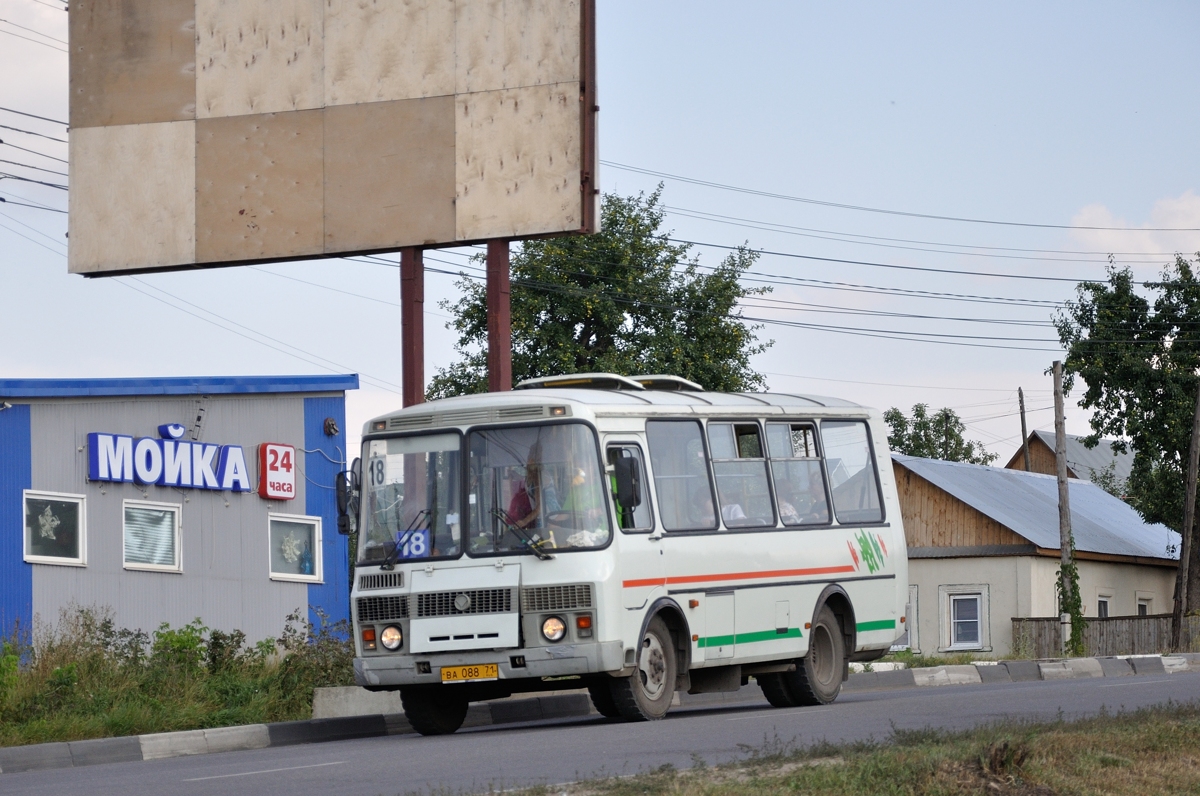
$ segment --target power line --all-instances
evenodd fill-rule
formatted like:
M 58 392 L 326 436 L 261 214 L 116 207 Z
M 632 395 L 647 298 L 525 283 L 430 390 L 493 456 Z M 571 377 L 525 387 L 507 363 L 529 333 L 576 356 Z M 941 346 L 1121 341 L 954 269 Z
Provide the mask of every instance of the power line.
M 708 187 L 770 198 L 828 207 L 874 213 L 954 222 L 1047 229 L 1147 232 L 1198 232 L 1200 228 L 1137 228 L 1047 224 L 993 220 L 920 213 L 839 203 L 775 193 L 692 178 L 618 163 L 601 159 L 601 164 L 626 171 Z
M 20 225 L 28 229 L 58 245 L 65 246 L 63 242 L 49 235 L 34 227 L 8 215 L 0 212 L 0 216 L 7 218 L 11 221 Z
M 10 201 L 0 196 L 0 203 L 2 203 L 13 206 L 18 206 L 61 213 L 65 214 L 67 211 L 57 209 L 43 206 L 41 205 Z
M 52 44 L 15 33 L 4 29 L 0 29 L 0 32 L 20 39 L 47 47 L 61 53 L 66 54 L 67 50 L 58 48 Z
M 68 10 L 65 5 L 61 7 L 52 5 L 41 0 L 33 0 L 33 2 L 37 3 L 52 9 L 57 10 L 67 11 Z
M 70 143 L 66 140 L 56 138 L 39 133 L 5 125 L 0 125 L 0 129 L 3 129 L 17 132 L 46 139 L 60 143 Z
M 22 147 L 0 140 L 0 144 L 29 153 L 66 164 L 69 162 L 64 159 L 52 156 L 30 149 Z
M 47 210 L 60 213 L 68 213 L 66 211 L 40 204 L 31 204 L 26 206 Z M 4 191 L 0 191 L 0 194 L 17 199 L 28 199 L 28 197 L 10 193 Z M 21 204 L 18 202 L 14 202 L 11 204 Z
M 0 107 L 0 111 L 3 111 L 27 117 L 49 122 L 67 127 L 68 123 L 46 117 L 36 115 L 25 112 L 12 109 L 5 107 Z
M 23 163 L 4 159 L 0 159 L 0 163 L 3 163 L 40 171 L 59 176 L 69 176 L 65 173 L 59 172 L 48 169 L 33 166 Z
M 974 388 L 890 383 L 884 383 L 839 379 L 793 374 L 763 372 L 767 375 L 771 375 L 802 379 L 877 386 L 919 389 L 990 392 L 999 392 L 1010 393 L 1015 391 L 1010 389 L 998 388 Z
M 4 23 L 23 30 L 30 32 L 66 46 L 68 42 L 43 33 L 34 29 L 4 19 L 0 19 L 0 23 Z
M 62 255 L 62 252 L 51 248 L 48 246 L 4 224 L 0 223 L 0 227 L 41 247 L 60 255 Z
M 0 178 L 14 179 L 19 181 L 32 183 L 63 190 L 67 190 L 67 186 L 55 184 L 38 180 L 27 178 L 4 172 L 0 172 Z

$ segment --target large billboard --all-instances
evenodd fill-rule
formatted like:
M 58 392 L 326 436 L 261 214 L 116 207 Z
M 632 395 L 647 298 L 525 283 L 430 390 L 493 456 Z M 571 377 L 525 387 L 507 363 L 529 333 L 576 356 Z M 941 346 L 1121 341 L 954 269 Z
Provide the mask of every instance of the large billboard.
M 598 219 L 594 0 L 72 0 L 70 12 L 70 125 L 69 271 L 94 276 L 330 256 L 595 230 Z

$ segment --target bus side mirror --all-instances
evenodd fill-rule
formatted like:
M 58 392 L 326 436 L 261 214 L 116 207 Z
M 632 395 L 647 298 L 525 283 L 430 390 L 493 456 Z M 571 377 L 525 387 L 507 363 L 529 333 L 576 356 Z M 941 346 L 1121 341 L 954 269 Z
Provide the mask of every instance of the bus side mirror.
M 337 531 L 344 536 L 355 532 L 359 505 L 359 480 L 358 473 L 360 465 L 360 460 L 356 459 L 351 470 L 339 472 L 335 480 L 335 490 L 338 514 Z
M 640 505 L 642 501 L 641 477 L 637 459 L 629 456 L 623 456 L 615 461 L 614 466 L 617 491 L 617 500 L 622 508 L 631 509 Z

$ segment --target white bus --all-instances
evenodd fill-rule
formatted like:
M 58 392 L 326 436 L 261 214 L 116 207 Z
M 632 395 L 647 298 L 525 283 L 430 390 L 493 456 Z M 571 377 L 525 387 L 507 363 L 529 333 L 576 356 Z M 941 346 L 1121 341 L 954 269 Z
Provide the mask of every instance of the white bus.
M 902 631 L 908 587 L 906 544 L 880 412 L 836 399 L 775 393 L 712 393 L 676 377 L 584 374 L 524 382 L 511 392 L 437 400 L 371 420 L 365 425 L 362 457 L 338 493 L 349 515 L 339 525 L 357 527 L 357 560 L 352 595 L 356 682 L 370 690 L 400 690 L 406 717 L 421 734 L 452 733 L 461 726 L 470 702 L 541 690 L 585 687 L 600 714 L 631 720 L 657 720 L 666 714 L 677 689 L 693 693 L 737 690 L 753 677 L 773 706 L 825 704 L 837 698 L 851 662 L 883 656 Z

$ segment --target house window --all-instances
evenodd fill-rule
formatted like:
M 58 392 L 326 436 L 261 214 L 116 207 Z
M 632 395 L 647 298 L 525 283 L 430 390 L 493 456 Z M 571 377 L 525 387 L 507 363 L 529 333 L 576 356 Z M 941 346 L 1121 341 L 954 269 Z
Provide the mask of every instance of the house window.
M 323 582 L 321 518 L 317 517 L 275 514 L 270 517 L 269 524 L 270 554 L 270 579 L 275 580 L 317 583 Z
M 1100 596 L 1097 601 L 1097 617 L 1103 619 L 1109 617 L 1109 596 Z
M 180 518 L 181 508 L 178 504 L 169 504 L 127 500 L 124 504 L 123 538 L 124 564 L 125 569 L 176 572 L 181 572 Z
M 1152 603 L 1148 600 L 1140 599 L 1139 598 L 1137 608 L 1139 616 L 1145 616 L 1149 615 Z
M 941 637 L 940 651 L 987 651 L 991 650 L 990 629 L 989 585 L 985 584 L 939 585 Z
M 24 560 L 31 563 L 84 566 L 86 562 L 86 517 L 85 496 L 31 491 L 27 490 L 23 492 L 24 515 Z
M 1140 616 L 1154 615 L 1154 592 L 1137 590 L 1135 594 L 1137 613 Z

